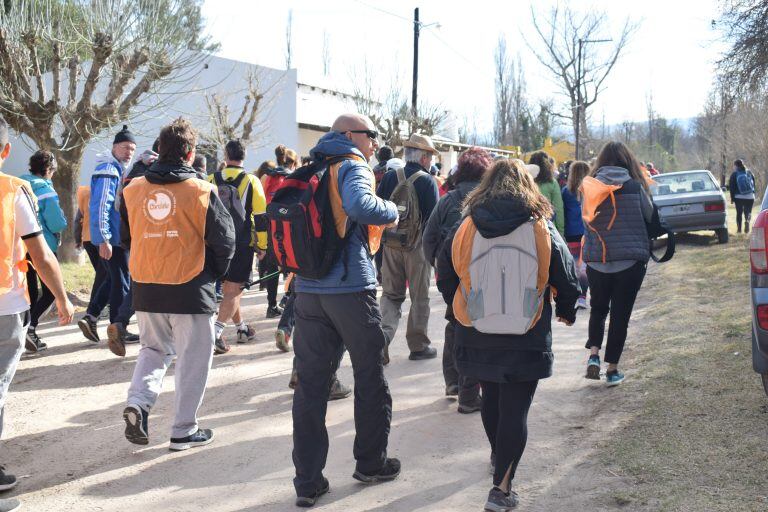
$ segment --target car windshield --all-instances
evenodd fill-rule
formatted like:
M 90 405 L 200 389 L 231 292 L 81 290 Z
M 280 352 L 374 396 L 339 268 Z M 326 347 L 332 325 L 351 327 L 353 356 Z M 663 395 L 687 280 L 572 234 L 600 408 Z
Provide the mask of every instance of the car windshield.
M 698 173 L 670 174 L 671 175 L 658 175 L 652 178 L 657 183 L 650 188 L 654 196 L 660 196 L 698 192 L 715 191 L 719 189 L 707 172 L 700 172 Z

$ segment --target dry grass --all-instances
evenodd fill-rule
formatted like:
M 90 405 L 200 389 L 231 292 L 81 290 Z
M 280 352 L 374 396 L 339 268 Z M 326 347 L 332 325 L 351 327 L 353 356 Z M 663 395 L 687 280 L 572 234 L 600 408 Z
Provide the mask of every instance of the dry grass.
M 768 464 L 766 454 L 768 439 L 768 400 L 764 394 L 759 377 L 752 370 L 751 355 L 749 281 L 747 239 L 745 235 L 732 235 L 729 245 L 716 245 L 710 233 L 679 237 L 677 256 L 670 262 L 656 267 L 647 277 L 640 298 L 643 309 L 633 322 L 630 343 L 632 347 L 623 365 L 630 370 L 630 377 L 623 388 L 621 410 L 633 410 L 632 418 L 601 448 L 612 470 L 628 477 L 634 483 L 632 487 L 605 497 L 632 510 L 677 511 L 768 511 Z

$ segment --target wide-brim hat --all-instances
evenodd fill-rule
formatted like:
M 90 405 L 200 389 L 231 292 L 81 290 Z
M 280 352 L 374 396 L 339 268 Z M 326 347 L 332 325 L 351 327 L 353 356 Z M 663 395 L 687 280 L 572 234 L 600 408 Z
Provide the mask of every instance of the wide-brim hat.
M 534 164 L 524 164 L 526 171 L 535 179 L 538 175 L 540 171 L 540 167 L 538 165 Z
M 436 155 L 440 153 L 438 151 L 435 147 L 430 137 L 419 133 L 415 133 L 410 136 L 409 140 L 405 141 L 403 144 L 404 147 L 418 149 L 430 152 Z

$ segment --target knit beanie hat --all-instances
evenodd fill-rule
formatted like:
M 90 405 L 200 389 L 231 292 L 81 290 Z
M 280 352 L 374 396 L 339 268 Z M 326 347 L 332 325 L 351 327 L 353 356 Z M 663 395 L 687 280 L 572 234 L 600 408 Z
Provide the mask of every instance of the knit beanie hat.
M 114 139 L 113 144 L 118 144 L 122 142 L 131 142 L 136 144 L 136 140 L 133 134 L 129 130 L 127 125 L 124 125 L 122 130 L 116 134 Z

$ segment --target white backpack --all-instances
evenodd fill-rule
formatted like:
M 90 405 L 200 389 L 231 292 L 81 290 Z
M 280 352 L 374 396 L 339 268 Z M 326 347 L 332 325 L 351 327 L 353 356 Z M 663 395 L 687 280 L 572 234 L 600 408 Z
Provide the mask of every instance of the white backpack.
M 544 292 L 538 294 L 537 283 L 539 265 L 533 219 L 504 236 L 488 239 L 482 237 L 478 231 L 474 235 L 471 258 L 469 268 L 471 288 L 467 295 L 463 283 L 460 287 L 467 304 L 467 312 L 474 328 L 483 333 L 522 335 L 529 331 L 540 316 L 544 296 Z

